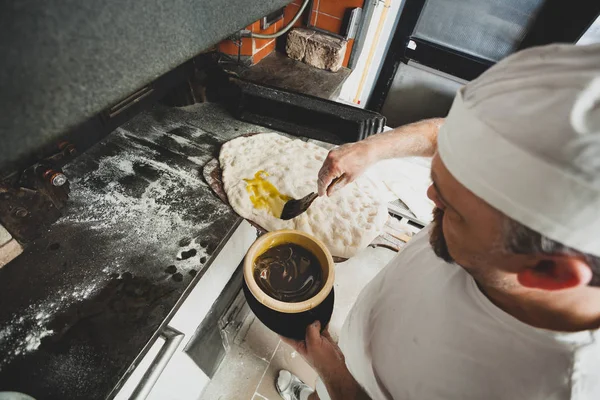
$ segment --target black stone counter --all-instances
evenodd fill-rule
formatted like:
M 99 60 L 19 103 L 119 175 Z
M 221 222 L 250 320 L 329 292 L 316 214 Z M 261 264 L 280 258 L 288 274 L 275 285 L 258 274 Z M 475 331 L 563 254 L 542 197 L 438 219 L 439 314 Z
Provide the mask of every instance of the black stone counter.
M 221 143 L 241 134 L 266 130 L 234 119 L 216 105 L 202 104 L 180 109 L 158 106 L 138 116 L 83 154 L 65 168 L 71 187 L 70 200 L 62 218 L 12 262 L 0 270 L 0 390 L 19 391 L 41 399 L 105 399 L 129 367 L 162 325 L 184 291 L 198 280 L 210 264 L 218 246 L 236 224 L 239 217 L 213 194 L 202 179 L 202 165 L 217 154 Z

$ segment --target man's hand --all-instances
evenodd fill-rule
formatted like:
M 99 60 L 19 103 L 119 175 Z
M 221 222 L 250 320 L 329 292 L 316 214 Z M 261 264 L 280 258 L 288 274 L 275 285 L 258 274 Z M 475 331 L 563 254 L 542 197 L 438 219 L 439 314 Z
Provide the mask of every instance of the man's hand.
M 331 194 L 352 182 L 366 170 L 374 161 L 367 142 L 366 141 L 354 143 L 346 144 L 331 150 L 328 155 L 318 175 L 318 192 L 320 196 Z M 332 181 L 337 177 L 341 178 L 333 185 L 331 185 Z
M 301 354 L 304 358 L 319 374 L 324 379 L 337 371 L 341 368 L 345 368 L 345 364 L 344 357 L 339 347 L 333 340 L 326 329 L 321 334 L 321 325 L 319 321 L 315 321 L 306 328 L 306 337 L 304 341 L 295 341 L 291 339 L 282 337 L 283 341 L 293 347 L 297 352 Z
M 318 196 L 330 195 L 356 179 L 370 166 L 381 160 L 393 158 L 413 156 L 432 157 L 437 149 L 437 134 L 445 119 L 433 118 L 402 126 L 390 131 L 373 135 L 362 141 L 341 146 L 330 151 L 318 175 Z M 335 184 L 331 184 L 335 178 L 340 178 Z
M 320 332 L 321 325 L 319 321 L 316 321 L 307 327 L 305 340 L 299 342 L 282 337 L 282 340 L 290 345 L 305 358 L 305 359 L 315 370 L 319 375 L 325 385 L 329 395 L 332 400 L 371 400 L 370 398 L 350 373 L 345 363 L 344 357 L 339 347 L 332 339 L 327 330 Z

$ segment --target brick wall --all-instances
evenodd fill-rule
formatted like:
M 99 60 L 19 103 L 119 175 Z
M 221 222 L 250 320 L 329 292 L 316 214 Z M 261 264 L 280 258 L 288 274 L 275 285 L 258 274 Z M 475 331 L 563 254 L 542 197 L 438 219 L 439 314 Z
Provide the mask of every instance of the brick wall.
M 314 0 L 314 9 L 311 16 L 311 24 L 319 28 L 333 33 L 340 34 L 343 18 L 346 10 L 350 8 L 363 7 L 364 0 Z M 255 64 L 275 50 L 275 39 L 264 40 L 260 39 L 242 38 L 241 56 Z M 280 30 L 284 26 L 288 24 L 298 12 L 303 0 L 295 0 L 284 9 L 284 19 L 274 24 L 264 31 L 260 29 L 260 21 L 255 22 L 245 28 L 258 33 L 273 33 Z M 217 47 L 218 51 L 234 56 L 238 55 L 238 48 L 232 41 L 226 40 L 220 43 Z M 348 45 L 345 58 L 343 65 L 347 66 L 354 42 L 354 40 L 350 39 Z M 301 17 L 294 26 L 296 27 L 303 26 Z
M 271 53 L 275 48 L 275 39 L 264 39 L 242 38 L 241 55 L 244 59 L 249 60 L 251 64 L 255 64 Z M 260 21 L 257 21 L 246 27 L 246 29 L 256 33 L 271 34 L 281 29 L 285 25 L 282 19 L 264 30 L 260 30 Z M 238 48 L 231 40 L 224 40 L 217 45 L 217 51 L 234 56 L 238 56 Z

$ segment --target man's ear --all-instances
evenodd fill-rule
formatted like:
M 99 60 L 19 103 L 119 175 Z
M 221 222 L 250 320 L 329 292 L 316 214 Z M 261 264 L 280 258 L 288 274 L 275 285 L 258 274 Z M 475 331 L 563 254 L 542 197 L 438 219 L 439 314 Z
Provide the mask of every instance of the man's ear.
M 575 257 L 560 255 L 550 255 L 544 257 L 538 261 L 534 267 L 529 267 L 516 274 L 520 284 L 528 288 L 552 291 L 573 288 L 587 285 L 591 281 L 593 273 L 590 267 L 585 261 Z

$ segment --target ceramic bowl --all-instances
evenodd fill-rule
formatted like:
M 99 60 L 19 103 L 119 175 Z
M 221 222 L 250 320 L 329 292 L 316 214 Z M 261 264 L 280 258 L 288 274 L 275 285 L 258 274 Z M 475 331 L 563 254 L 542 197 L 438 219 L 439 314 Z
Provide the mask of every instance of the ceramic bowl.
M 267 233 L 256 240 L 247 253 L 244 262 L 244 293 L 247 301 L 254 314 L 269 328 L 280 335 L 297 340 L 304 340 L 306 327 L 316 320 L 320 321 L 323 328 L 329 323 L 333 309 L 334 299 L 333 283 L 334 279 L 334 263 L 330 252 L 321 241 L 306 233 L 293 230 L 283 230 Z M 256 283 L 253 272 L 255 260 L 270 248 L 287 243 L 296 244 L 311 252 L 318 259 L 322 269 L 323 287 L 312 297 L 304 301 L 294 303 L 281 301 L 268 296 Z

